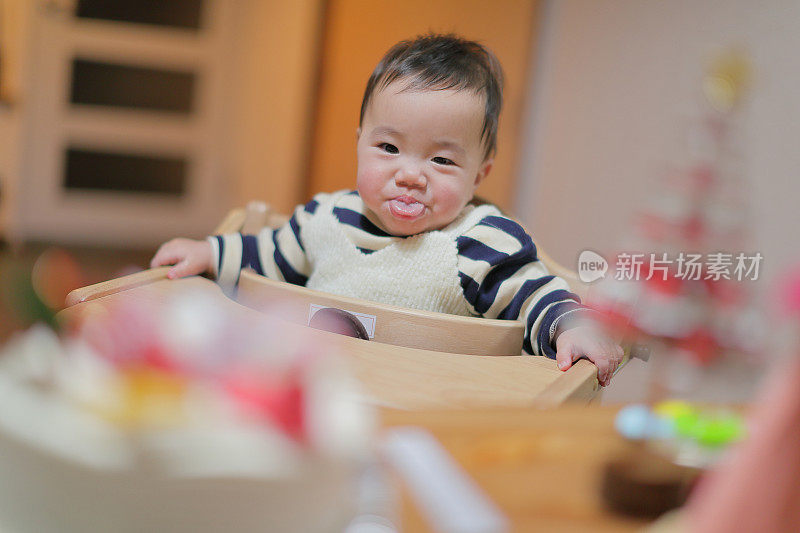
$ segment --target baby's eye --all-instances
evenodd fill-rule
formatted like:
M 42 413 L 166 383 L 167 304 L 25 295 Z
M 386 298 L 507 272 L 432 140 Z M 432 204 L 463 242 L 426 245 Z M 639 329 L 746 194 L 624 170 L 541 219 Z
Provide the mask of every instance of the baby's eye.
M 399 153 L 399 151 L 397 147 L 391 144 L 387 143 L 382 143 L 378 145 L 379 148 L 384 151 L 391 154 L 395 154 Z
M 437 164 L 444 165 L 452 165 L 456 164 L 451 160 L 443 157 L 437 156 L 432 159 L 433 162 Z

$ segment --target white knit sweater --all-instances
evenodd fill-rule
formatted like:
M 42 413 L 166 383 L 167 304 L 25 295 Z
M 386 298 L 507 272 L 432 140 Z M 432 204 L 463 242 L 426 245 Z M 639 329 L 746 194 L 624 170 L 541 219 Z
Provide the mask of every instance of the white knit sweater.
M 311 289 L 405 307 L 466 316 L 472 315 L 465 299 L 459 278 L 458 252 L 455 240 L 487 215 L 501 214 L 493 205 L 469 206 L 450 224 L 441 230 L 426 232 L 402 239 L 370 254 L 361 252 L 346 235 L 331 210 L 343 193 L 338 193 L 329 196 L 318 208 L 317 215 L 302 228 L 301 236 L 314 269 L 305 285 Z

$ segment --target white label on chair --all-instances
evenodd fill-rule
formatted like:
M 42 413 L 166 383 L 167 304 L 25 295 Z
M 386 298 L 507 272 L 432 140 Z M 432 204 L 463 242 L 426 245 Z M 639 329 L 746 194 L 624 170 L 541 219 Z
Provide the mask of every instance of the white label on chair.
M 347 309 L 340 309 L 349 313 L 358 319 L 364 327 L 369 338 L 372 339 L 374 336 L 376 320 L 376 316 L 345 310 Z M 311 320 L 317 311 L 330 307 L 331 306 L 324 306 L 316 304 L 310 304 L 309 309 L 308 321 L 307 324 L 310 324 Z

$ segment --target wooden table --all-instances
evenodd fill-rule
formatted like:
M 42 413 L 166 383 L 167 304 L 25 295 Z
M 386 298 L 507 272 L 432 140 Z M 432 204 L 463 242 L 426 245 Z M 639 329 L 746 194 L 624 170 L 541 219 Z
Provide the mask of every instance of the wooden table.
M 336 343 L 347 356 L 354 372 L 363 385 L 369 398 L 379 405 L 408 409 L 428 409 L 547 406 L 558 405 L 569 400 L 587 402 L 597 393 L 596 367 L 587 361 L 579 361 L 566 373 L 558 370 L 554 361 L 543 357 L 519 356 L 505 356 L 499 357 L 456 354 L 401 347 L 350 338 L 287 323 L 287 334 L 323 336 L 326 343 Z M 191 290 L 216 299 L 227 311 L 244 317 L 259 312 L 243 306 L 226 297 L 214 282 L 199 276 L 176 280 L 159 280 L 74 305 L 61 312 L 59 318 L 68 321 L 113 307 L 117 303 L 129 300 L 163 303 L 177 290 Z
M 467 411 L 434 411 L 414 412 L 385 409 L 381 411 L 384 427 L 411 425 L 427 428 L 467 471 L 509 519 L 513 531 L 572 532 L 636 531 L 647 525 L 648 521 L 621 516 L 604 509 L 600 497 L 600 480 L 603 466 L 608 459 L 630 452 L 629 445 L 613 430 L 613 420 L 618 408 L 590 406 L 565 406 L 550 410 L 514 409 Z M 408 496 L 404 493 L 402 513 L 403 531 L 431 531 Z
M 338 342 L 371 399 L 381 406 L 383 427 L 413 425 L 429 429 L 509 518 L 515 531 L 633 531 L 646 523 L 605 512 L 599 498 L 600 469 L 607 459 L 626 450 L 626 443 L 613 432 L 613 418 L 617 409 L 576 404 L 550 409 L 532 409 L 536 406 L 554 406 L 572 398 L 587 401 L 597 389 L 596 368 L 584 360 L 566 373 L 557 370 L 554 361 L 539 357 L 521 356 L 494 357 L 454 354 L 399 347 L 353 339 L 287 323 L 287 334 L 320 335 L 328 342 Z M 60 319 L 68 321 L 105 311 L 124 300 L 165 303 L 175 290 L 194 290 L 213 297 L 228 311 L 245 317 L 257 312 L 226 298 L 215 283 L 203 278 L 195 277 L 174 281 L 160 280 L 75 305 L 61 312 Z M 403 508 L 403 531 L 428 531 L 428 526 L 406 497 Z

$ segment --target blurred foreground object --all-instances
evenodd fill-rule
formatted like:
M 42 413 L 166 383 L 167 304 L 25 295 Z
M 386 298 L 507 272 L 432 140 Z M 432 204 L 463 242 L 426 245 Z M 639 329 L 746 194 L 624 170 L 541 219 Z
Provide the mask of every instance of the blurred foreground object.
M 696 481 L 703 471 L 724 462 L 732 446 L 741 440 L 745 433 L 741 416 L 728 409 L 703 407 L 686 402 L 673 400 L 657 403 L 653 409 L 645 405 L 631 405 L 621 408 L 615 420 L 615 428 L 632 444 L 629 452 L 606 463 L 602 478 L 601 493 L 603 500 L 608 507 L 623 514 L 654 518 L 685 503 Z
M 57 311 L 64 308 L 66 296 L 73 289 L 81 286 L 87 282 L 76 259 L 68 252 L 59 248 L 48 248 L 36 259 L 31 272 L 31 283 L 37 295 L 49 308 Z
M 603 470 L 600 491 L 603 502 L 610 509 L 618 513 L 634 517 L 655 518 L 684 504 L 694 481 L 699 474 L 697 470 L 676 465 L 663 457 L 644 448 L 634 448 L 631 453 L 608 462 Z
M 65 306 L 65 298 L 70 291 L 87 283 L 75 258 L 65 250 L 58 248 L 48 248 L 37 257 L 32 267 L 28 268 L 25 262 L 10 256 L 6 257 L 0 265 L 0 303 L 4 308 L 6 313 L 10 315 L 24 327 L 41 322 L 57 330 L 58 326 L 54 315 Z
M 708 533 L 738 531 L 800 532 L 800 424 L 800 342 L 796 342 L 791 360 L 776 366 L 771 376 L 763 383 L 764 387 L 750 414 L 749 437 L 720 468 L 702 481 L 690 502 L 686 518 L 687 530 Z M 792 314 L 795 331 L 800 330 L 800 264 L 792 274 L 786 277 L 780 291 L 783 311 Z
M 17 532 L 75 531 L 230 531 L 340 531 L 351 517 L 359 462 L 370 450 L 372 414 L 359 400 L 355 385 L 334 346 L 322 346 L 309 340 L 284 338 L 279 323 L 267 316 L 249 321 L 227 315 L 203 295 L 186 292 L 157 305 L 134 301 L 87 317 L 62 339 L 40 325 L 11 340 L 0 354 L 0 475 L 5 480 L 0 491 L 0 526 Z
M 721 460 L 729 447 L 743 439 L 746 434 L 742 417 L 733 410 L 696 405 L 685 401 L 673 400 L 657 403 L 652 410 L 646 405 L 630 405 L 621 409 L 615 421 L 615 426 L 621 435 L 631 440 L 643 443 L 649 448 L 679 465 L 696 468 L 706 468 L 714 465 Z

